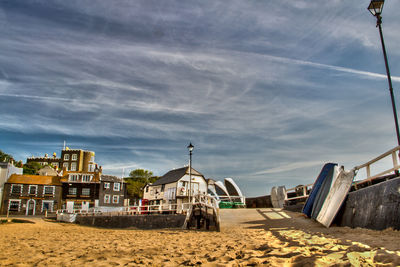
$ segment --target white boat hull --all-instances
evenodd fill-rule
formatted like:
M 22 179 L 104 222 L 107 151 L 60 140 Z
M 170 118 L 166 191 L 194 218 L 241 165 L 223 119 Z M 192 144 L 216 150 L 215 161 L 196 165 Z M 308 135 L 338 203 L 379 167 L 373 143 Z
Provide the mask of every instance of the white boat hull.
M 319 222 L 326 227 L 330 227 L 348 193 L 351 187 L 354 176 L 354 170 L 348 171 L 341 170 L 338 176 L 334 182 L 318 215 L 317 220 Z

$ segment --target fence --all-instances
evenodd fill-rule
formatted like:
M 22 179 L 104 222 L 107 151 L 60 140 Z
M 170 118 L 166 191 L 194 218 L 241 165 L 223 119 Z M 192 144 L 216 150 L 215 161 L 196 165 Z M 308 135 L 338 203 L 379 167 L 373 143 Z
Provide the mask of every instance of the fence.
M 355 167 L 354 169 L 357 171 L 364 169 L 365 169 L 366 173 L 366 177 L 364 180 L 358 181 L 357 180 L 356 184 L 366 183 L 370 182 L 376 178 L 381 177 L 384 175 L 394 172 L 398 172 L 400 168 L 400 166 L 398 162 L 398 157 L 400 149 L 400 146 L 398 146 L 394 148 L 371 160 L 366 163 L 363 164 Z M 371 174 L 371 166 L 376 165 L 377 165 L 383 161 L 387 159 L 391 157 L 392 166 L 390 168 L 386 169 L 386 168 L 382 171 L 376 174 Z
M 192 196 L 192 200 L 190 204 L 190 202 L 178 204 L 169 204 L 147 205 L 135 205 L 131 206 L 123 207 L 123 209 L 118 211 L 102 211 L 98 209 L 94 208 L 87 210 L 77 209 L 70 212 L 67 210 L 57 210 L 57 214 L 65 214 L 67 213 L 78 214 L 82 216 L 101 216 L 105 215 L 112 216 L 135 215 L 156 214 L 186 214 L 190 207 L 194 205 L 200 205 L 204 206 L 218 210 L 218 202 L 214 197 L 206 195 L 200 194 Z

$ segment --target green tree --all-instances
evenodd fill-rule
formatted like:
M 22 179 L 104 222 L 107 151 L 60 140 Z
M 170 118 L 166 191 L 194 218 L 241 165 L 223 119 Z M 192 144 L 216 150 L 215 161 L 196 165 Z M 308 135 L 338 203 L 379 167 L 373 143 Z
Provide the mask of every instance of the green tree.
M 30 162 L 23 165 L 23 174 L 32 174 L 34 175 L 38 173 L 38 172 L 42 167 L 39 163 L 35 162 Z
M 21 168 L 23 167 L 23 164 L 21 160 L 15 163 L 15 165 L 16 167 Z
M 14 160 L 12 156 L 8 154 L 7 154 L 0 150 L 0 162 L 9 162 Z
M 129 198 L 134 199 L 139 199 L 143 197 L 143 190 L 146 184 L 155 182 L 158 178 L 159 177 L 153 176 L 153 172 L 152 172 L 148 170 L 140 169 L 136 169 L 132 171 L 131 171 L 129 175 L 130 176 L 123 179 L 127 182 L 127 190 Z

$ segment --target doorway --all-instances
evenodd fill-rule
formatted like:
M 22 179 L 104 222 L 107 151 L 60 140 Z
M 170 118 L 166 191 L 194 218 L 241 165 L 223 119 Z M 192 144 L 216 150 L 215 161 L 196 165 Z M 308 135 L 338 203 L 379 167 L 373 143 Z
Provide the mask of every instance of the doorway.
M 26 211 L 26 215 L 35 215 L 35 211 L 36 201 L 32 199 L 28 200 L 26 205 L 27 205 Z
M 82 201 L 82 205 L 81 209 L 87 211 L 89 210 L 89 202 L 87 201 Z
M 67 211 L 70 213 L 72 213 L 74 209 L 74 202 L 72 201 L 67 201 Z

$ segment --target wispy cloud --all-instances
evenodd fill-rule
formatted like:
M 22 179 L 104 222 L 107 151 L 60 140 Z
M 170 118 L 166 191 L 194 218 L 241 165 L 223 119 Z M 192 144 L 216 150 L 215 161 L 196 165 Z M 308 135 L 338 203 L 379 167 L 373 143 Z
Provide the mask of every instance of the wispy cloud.
M 108 1 L 21 1 L 15 0 L 0 3 L 0 32 L 3 37 L 0 42 L 0 148 L 12 154 L 23 155 L 50 153 L 59 148 L 62 141 L 67 140 L 73 146 L 87 148 L 96 151 L 97 160 L 107 172 L 120 175 L 123 168 L 147 167 L 158 175 L 187 163 L 186 143 L 194 142 L 196 169 L 213 178 L 234 177 L 248 195 L 264 194 L 273 183 L 288 184 L 309 180 L 318 173 L 319 166 L 328 161 L 341 162 L 348 167 L 394 146 L 392 117 L 382 56 L 374 20 L 360 3 L 352 2 L 345 6 L 339 1 L 330 1 L 323 5 L 302 1 L 249 2 L 236 0 L 229 5 L 221 1 L 131 1 L 119 0 L 115 3 Z M 400 22 L 397 18 L 398 3 L 393 1 L 385 4 L 384 28 L 395 87 L 399 84 L 400 38 L 397 33 Z
M 305 161 L 301 162 L 287 163 L 281 166 L 269 169 L 254 173 L 253 175 L 257 175 L 270 174 L 286 172 L 295 170 L 303 168 L 305 168 L 322 165 L 323 162 L 319 161 L 303 162 Z

